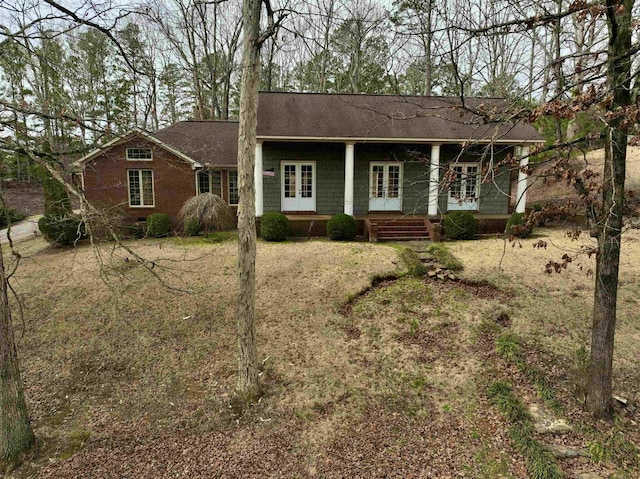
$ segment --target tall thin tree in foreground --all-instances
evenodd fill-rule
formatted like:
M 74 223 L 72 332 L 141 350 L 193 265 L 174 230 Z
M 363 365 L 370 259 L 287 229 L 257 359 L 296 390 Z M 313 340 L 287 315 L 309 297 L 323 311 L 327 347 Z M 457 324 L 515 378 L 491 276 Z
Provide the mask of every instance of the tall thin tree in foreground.
M 638 109 L 630 82 L 639 75 L 633 71 L 634 61 L 640 51 L 640 43 L 633 37 L 635 22 L 633 14 L 634 0 L 605 0 L 600 4 L 565 2 L 558 0 L 552 13 L 527 17 L 525 13 L 504 22 L 473 29 L 460 29 L 472 35 L 507 35 L 506 30 L 540 28 L 550 24 L 557 28 L 559 19 L 573 16 L 578 21 L 602 21 L 608 30 L 606 50 L 593 52 L 587 59 L 593 63 L 583 70 L 579 63 L 573 77 L 577 83 L 573 85 L 561 84 L 552 100 L 538 107 L 534 115 L 560 120 L 567 119 L 582 111 L 595 111 L 604 121 L 604 141 L 605 159 L 601 189 L 587 189 L 584 182 L 585 175 L 594 171 L 582 173 L 566 162 L 550 169 L 556 175 L 571 178 L 589 211 L 596 212 L 595 203 L 599 206 L 594 221 L 598 231 L 598 242 L 595 281 L 591 346 L 587 384 L 586 409 L 597 418 L 610 418 L 612 414 L 612 377 L 620 256 L 625 200 L 625 176 L 628 135 L 633 132 L 638 118 Z M 570 158 L 570 150 L 577 146 L 589 147 L 590 135 L 566 141 L 563 130 L 550 149 L 558 149 L 560 162 Z M 580 51 L 567 50 L 561 53 L 561 60 L 584 57 Z M 583 94 L 573 96 L 567 103 L 568 91 L 581 86 Z
M 238 143 L 238 182 L 239 194 L 238 217 L 238 279 L 239 285 L 237 315 L 237 343 L 238 369 L 237 392 L 245 399 L 254 398 L 259 393 L 257 352 L 256 343 L 256 327 L 255 298 L 256 294 L 255 269 L 256 256 L 255 197 L 254 174 L 257 121 L 258 93 L 260 77 L 260 47 L 276 30 L 285 16 L 281 15 L 276 22 L 269 0 L 243 0 L 243 55 L 240 100 Z M 268 28 L 261 34 L 260 27 L 261 7 L 264 2 L 268 16 Z
M 0 249 L 0 453 L 2 461 L 12 461 L 32 446 L 35 440 L 28 416 L 20 373 L 13 329 L 11 311 L 9 305 L 7 276 L 4 269 L 3 253 Z
M 606 0 L 606 17 L 609 34 L 608 43 L 608 56 L 606 64 L 607 98 L 607 120 L 605 142 L 605 156 L 602 198 L 602 210 L 598 238 L 599 250 L 597 256 L 591 350 L 587 391 L 587 409 L 597 417 L 607 417 L 611 416 L 612 386 L 612 373 L 621 241 L 625 193 L 624 189 L 628 130 L 633 123 L 626 115 L 632 103 L 631 91 L 632 47 L 632 13 L 634 0 Z

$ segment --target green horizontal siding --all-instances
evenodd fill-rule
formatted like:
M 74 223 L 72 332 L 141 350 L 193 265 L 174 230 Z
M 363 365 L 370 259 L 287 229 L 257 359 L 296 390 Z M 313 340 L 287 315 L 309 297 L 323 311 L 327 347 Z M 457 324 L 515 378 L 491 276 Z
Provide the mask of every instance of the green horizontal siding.
M 354 214 L 368 214 L 369 198 L 370 162 L 381 162 L 398 161 L 403 162 L 403 187 L 402 212 L 408 214 L 426 214 L 428 209 L 428 193 L 430 145 L 404 145 L 382 144 L 357 144 L 356 149 L 356 167 L 354 185 Z

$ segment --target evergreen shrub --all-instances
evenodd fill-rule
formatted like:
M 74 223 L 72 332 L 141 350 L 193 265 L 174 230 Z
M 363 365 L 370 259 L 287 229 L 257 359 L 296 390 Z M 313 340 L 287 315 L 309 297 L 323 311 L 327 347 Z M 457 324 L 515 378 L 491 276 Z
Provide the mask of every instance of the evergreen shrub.
M 147 236 L 154 237 L 164 237 L 168 236 L 171 230 L 171 225 L 170 220 L 168 215 L 164 213 L 156 213 L 148 216 L 147 219 Z
M 327 223 L 327 234 L 330 239 L 336 241 L 352 241 L 357 236 L 357 224 L 355 219 L 351 216 L 347 214 L 342 213 L 332 216 Z
M 15 223 L 24 219 L 25 215 L 21 213 L 16 210 L 10 208 L 0 207 L 0 228 L 7 228 L 9 223 Z
M 268 241 L 280 242 L 285 240 L 289 233 L 289 220 L 283 213 L 272 211 L 274 212 L 268 212 L 263 215 L 260 220 L 260 233 L 262 238 Z
M 86 236 L 86 231 L 85 226 L 80 218 L 72 215 L 58 216 L 44 215 L 38 222 L 38 226 L 44 238 L 49 242 L 56 245 L 65 247 L 73 245 Z
M 444 229 L 446 237 L 453 240 L 467 240 L 472 239 L 475 237 L 477 230 L 477 221 L 473 215 L 473 214 L 467 211 L 454 211 L 447 214 L 444 218 Z

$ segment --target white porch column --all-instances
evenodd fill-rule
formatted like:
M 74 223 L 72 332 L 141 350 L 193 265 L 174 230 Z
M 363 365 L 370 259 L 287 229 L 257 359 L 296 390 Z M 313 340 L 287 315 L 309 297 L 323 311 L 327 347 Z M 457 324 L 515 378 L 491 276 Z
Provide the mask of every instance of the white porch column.
M 263 215 L 263 153 L 262 149 L 263 145 L 261 141 L 257 141 L 255 149 L 254 181 L 255 187 L 255 216 L 259 217 Z
M 354 212 L 354 173 L 355 151 L 355 143 L 351 142 L 345 144 L 345 177 L 344 200 L 344 213 L 353 216 Z
M 520 147 L 516 147 L 516 153 L 520 158 L 518 177 L 517 183 L 516 204 L 515 212 L 524 214 L 526 206 L 526 194 L 528 179 L 528 174 L 522 170 L 527 168 L 529 161 L 528 154 L 529 156 L 529 148 L 525 146 Z
M 436 216 L 438 213 L 438 201 L 439 179 L 440 153 L 440 144 L 431 144 L 430 172 L 428 195 L 428 212 L 429 216 Z

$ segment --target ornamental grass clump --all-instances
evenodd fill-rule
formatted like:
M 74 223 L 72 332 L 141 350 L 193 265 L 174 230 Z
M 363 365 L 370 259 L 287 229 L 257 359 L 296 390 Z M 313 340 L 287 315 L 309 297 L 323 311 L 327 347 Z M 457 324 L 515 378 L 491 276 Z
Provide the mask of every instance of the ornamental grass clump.
M 179 214 L 179 219 L 183 222 L 185 233 L 191 236 L 196 229 L 201 232 L 207 233 L 217 231 L 227 231 L 233 229 L 236 225 L 236 218 L 230 206 L 221 198 L 217 195 L 210 193 L 203 193 L 191 198 L 185 202 Z
M 184 222 L 184 233 L 188 236 L 196 236 L 200 233 L 201 229 L 198 219 L 194 217 L 188 217 Z

